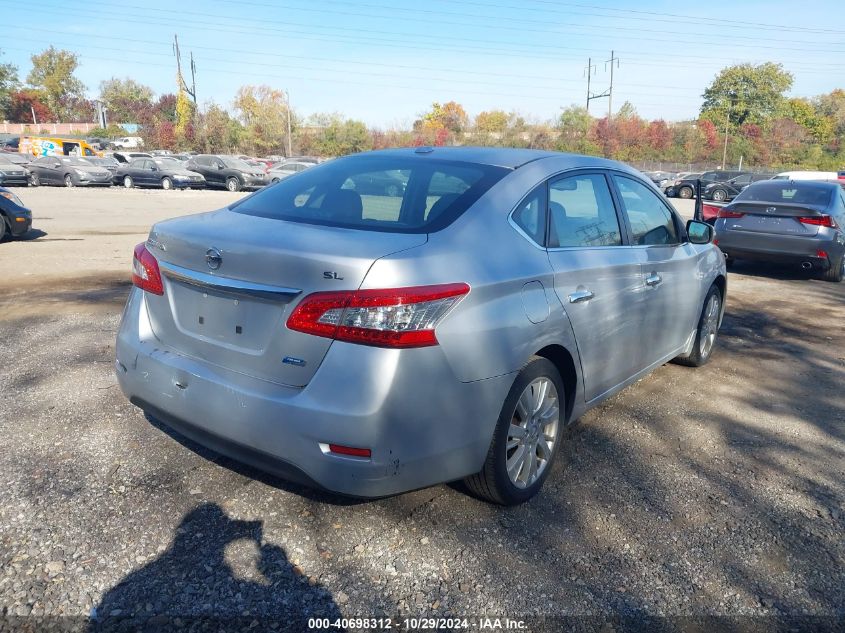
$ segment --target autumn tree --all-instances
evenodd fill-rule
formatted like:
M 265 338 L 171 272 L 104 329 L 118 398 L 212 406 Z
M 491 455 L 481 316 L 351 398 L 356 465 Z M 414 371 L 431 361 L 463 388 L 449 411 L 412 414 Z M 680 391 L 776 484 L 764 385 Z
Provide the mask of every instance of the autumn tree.
M 731 126 L 736 127 L 746 123 L 764 124 L 772 119 L 779 111 L 784 100 L 784 94 L 792 87 L 793 77 L 782 65 L 769 62 L 760 65 L 740 64 L 723 69 L 705 90 L 703 96 L 704 100 L 701 109 L 701 118 L 712 121 L 722 128 L 728 119 Z
M 316 131 L 311 139 L 308 147 L 310 151 L 321 156 L 340 156 L 372 149 L 373 141 L 369 131 L 363 122 L 346 118 L 336 114 L 319 114 L 312 116 L 309 120 L 309 126 Z
M 112 121 L 119 123 L 138 123 L 142 112 L 152 105 L 154 94 L 152 89 L 129 78 L 123 79 L 113 77 L 100 83 L 100 98 L 107 108 L 108 118 Z
M 562 111 L 557 122 L 558 137 L 556 147 L 560 151 L 592 155 L 599 154 L 601 150 L 591 137 L 592 132 L 596 121 L 584 107 L 572 105 Z
M 463 107 L 455 101 L 451 101 L 444 104 L 433 102 L 431 110 L 423 114 L 417 126 L 422 131 L 431 131 L 435 132 L 440 129 L 444 129 L 450 133 L 456 135 L 464 131 L 468 126 L 469 119 Z
M 7 118 L 12 122 L 25 123 L 29 123 L 33 122 L 33 112 L 38 123 L 49 122 L 54 120 L 52 113 L 46 104 L 42 101 L 42 95 L 36 91 L 26 89 L 10 93 L 6 114 Z
M 33 67 L 27 77 L 27 82 L 29 86 L 43 94 L 43 100 L 52 113 L 60 120 L 68 121 L 77 113 L 77 103 L 84 98 L 84 85 L 74 74 L 79 65 L 77 55 L 73 52 L 57 49 L 52 46 L 40 54 L 32 55 L 31 59 Z
M 17 67 L 9 63 L 0 64 L 0 119 L 9 119 L 9 108 L 11 104 L 11 95 L 18 90 L 19 86 L 18 71 Z M 0 49 L 0 56 L 2 52 Z
M 243 131 L 243 126 L 229 115 L 227 111 L 215 104 L 211 104 L 206 110 L 197 116 L 197 130 L 195 148 L 203 153 L 233 153 L 238 149 Z
M 280 153 L 284 150 L 287 136 L 288 105 L 286 96 L 284 92 L 266 85 L 258 86 L 241 86 L 234 101 L 234 106 L 245 128 L 244 142 L 254 153 L 264 155 Z M 293 114 L 291 113 L 291 126 L 295 128 Z
M 509 124 L 510 116 L 505 112 L 501 110 L 481 111 L 475 118 L 475 130 L 480 133 L 496 135 L 502 135 L 506 130 Z

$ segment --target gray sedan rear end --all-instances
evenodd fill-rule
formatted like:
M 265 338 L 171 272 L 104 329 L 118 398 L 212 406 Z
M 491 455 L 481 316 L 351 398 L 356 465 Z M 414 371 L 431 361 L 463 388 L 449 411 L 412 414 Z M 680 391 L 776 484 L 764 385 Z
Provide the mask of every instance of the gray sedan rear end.
M 118 335 L 116 369 L 123 392 L 146 412 L 218 451 L 283 476 L 353 496 L 378 497 L 466 477 L 473 492 L 498 503 L 518 503 L 535 495 L 548 475 L 566 426 L 582 413 L 671 358 L 696 366 L 709 359 L 723 312 L 726 288 L 723 256 L 709 241 L 711 228 L 698 222 L 686 227 L 653 184 L 631 168 L 601 159 L 539 151 L 461 148 L 380 151 L 344 158 L 308 169 L 222 210 L 160 222 L 136 249 L 132 290 Z M 398 177 L 406 185 L 400 196 L 357 192 L 355 182 Z

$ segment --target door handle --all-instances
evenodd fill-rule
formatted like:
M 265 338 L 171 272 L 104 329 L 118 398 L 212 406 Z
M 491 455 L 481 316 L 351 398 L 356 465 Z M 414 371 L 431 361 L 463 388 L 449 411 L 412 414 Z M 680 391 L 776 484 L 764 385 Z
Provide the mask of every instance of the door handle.
M 569 303 L 576 303 L 588 301 L 595 296 L 593 292 L 588 290 L 581 291 L 577 291 L 568 295 Z
M 662 277 L 655 273 L 651 273 L 645 280 L 645 284 L 648 286 L 654 287 L 658 285 L 662 282 Z

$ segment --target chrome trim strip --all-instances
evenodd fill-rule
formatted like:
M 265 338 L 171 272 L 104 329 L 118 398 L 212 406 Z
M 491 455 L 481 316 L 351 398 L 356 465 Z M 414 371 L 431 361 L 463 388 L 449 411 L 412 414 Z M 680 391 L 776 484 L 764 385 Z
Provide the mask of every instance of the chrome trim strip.
M 254 283 L 241 280 L 220 277 L 192 270 L 169 263 L 159 262 L 160 271 L 169 278 L 201 288 L 209 289 L 231 294 L 252 296 L 265 299 L 289 301 L 301 294 L 302 290 L 293 288 L 283 287 Z

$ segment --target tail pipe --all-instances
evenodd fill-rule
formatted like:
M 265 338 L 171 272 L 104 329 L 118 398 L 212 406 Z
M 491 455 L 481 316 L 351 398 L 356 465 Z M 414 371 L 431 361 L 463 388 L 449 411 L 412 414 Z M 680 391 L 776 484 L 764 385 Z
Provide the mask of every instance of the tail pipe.
M 802 262 L 801 265 L 802 269 L 807 270 L 813 269 L 812 268 L 812 263 L 808 261 L 804 261 L 806 262 Z

